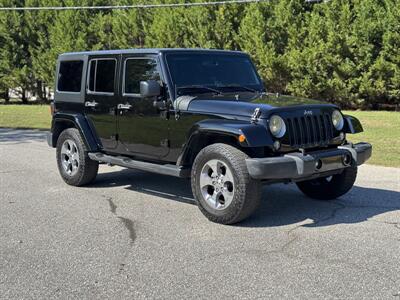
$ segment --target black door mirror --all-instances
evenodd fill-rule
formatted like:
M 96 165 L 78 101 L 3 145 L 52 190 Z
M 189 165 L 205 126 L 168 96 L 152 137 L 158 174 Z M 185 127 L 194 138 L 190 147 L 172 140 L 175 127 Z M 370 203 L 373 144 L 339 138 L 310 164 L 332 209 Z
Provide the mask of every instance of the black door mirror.
M 150 80 L 146 81 L 141 81 L 140 84 L 140 91 L 141 97 L 155 97 L 160 96 L 161 92 L 161 87 L 159 83 L 157 81 L 153 80 Z

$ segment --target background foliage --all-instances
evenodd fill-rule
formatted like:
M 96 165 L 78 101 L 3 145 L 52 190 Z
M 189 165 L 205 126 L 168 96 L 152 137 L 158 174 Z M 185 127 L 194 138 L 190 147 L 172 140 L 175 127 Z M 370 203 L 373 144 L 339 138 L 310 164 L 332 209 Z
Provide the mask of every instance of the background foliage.
M 24 102 L 26 91 L 32 91 L 40 99 L 47 100 L 46 87 L 53 87 L 56 57 L 61 53 L 72 51 L 148 47 L 196 47 L 244 50 L 252 56 L 269 91 L 318 98 L 323 98 L 349 108 L 376 108 L 378 104 L 394 105 L 400 103 L 400 8 L 399 0 L 334 0 L 319 4 L 308 4 L 303 0 L 271 0 L 270 2 L 246 5 L 240 4 L 235 5 L 166 9 L 95 11 L 76 11 L 0 12 L 0 92 L 5 99 L 7 89 L 21 87 L 21 98 Z M 133 4 L 137 3 L 188 2 L 184 0 L 144 1 L 118 0 L 0 0 L 0 6 L 69 6 Z

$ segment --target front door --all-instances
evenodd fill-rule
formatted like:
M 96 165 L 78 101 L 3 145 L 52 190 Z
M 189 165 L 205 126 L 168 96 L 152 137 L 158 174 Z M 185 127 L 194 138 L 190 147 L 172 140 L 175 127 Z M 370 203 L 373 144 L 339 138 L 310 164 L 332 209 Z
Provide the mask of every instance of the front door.
M 118 134 L 122 147 L 126 154 L 144 158 L 157 159 L 161 159 L 168 154 L 169 150 L 168 133 L 168 122 L 165 113 L 158 108 L 159 106 L 154 104 L 160 99 L 152 97 L 143 99 L 140 95 L 140 81 L 155 80 L 161 82 L 159 65 L 157 56 L 123 56 L 121 64 L 123 68 L 121 76 L 122 88 L 118 112 Z
M 113 152 L 117 145 L 116 134 L 117 136 L 116 119 L 116 109 L 119 97 L 116 77 L 117 79 L 118 57 L 101 57 L 91 58 L 89 62 L 86 93 L 85 98 L 85 110 L 87 115 L 99 138 L 104 150 Z

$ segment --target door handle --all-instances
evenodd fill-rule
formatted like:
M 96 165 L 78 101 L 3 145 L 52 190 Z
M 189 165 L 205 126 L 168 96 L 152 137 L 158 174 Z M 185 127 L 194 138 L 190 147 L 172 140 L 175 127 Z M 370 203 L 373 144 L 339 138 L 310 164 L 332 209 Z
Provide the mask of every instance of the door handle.
M 98 103 L 94 101 L 90 101 L 92 102 L 88 101 L 86 102 L 85 103 L 85 107 L 97 107 L 99 103 Z
M 132 107 L 132 105 L 128 104 L 118 104 L 117 108 L 120 110 L 130 110 Z

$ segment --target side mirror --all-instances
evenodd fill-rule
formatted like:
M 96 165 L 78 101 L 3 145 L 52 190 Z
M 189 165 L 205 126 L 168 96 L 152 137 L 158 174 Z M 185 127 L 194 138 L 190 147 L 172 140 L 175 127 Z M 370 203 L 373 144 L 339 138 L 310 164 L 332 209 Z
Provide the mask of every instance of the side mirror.
M 140 84 L 140 91 L 141 97 L 145 98 L 146 97 L 153 97 L 160 96 L 161 92 L 161 87 L 159 83 L 157 81 L 153 80 L 150 80 L 146 81 L 141 81 Z

